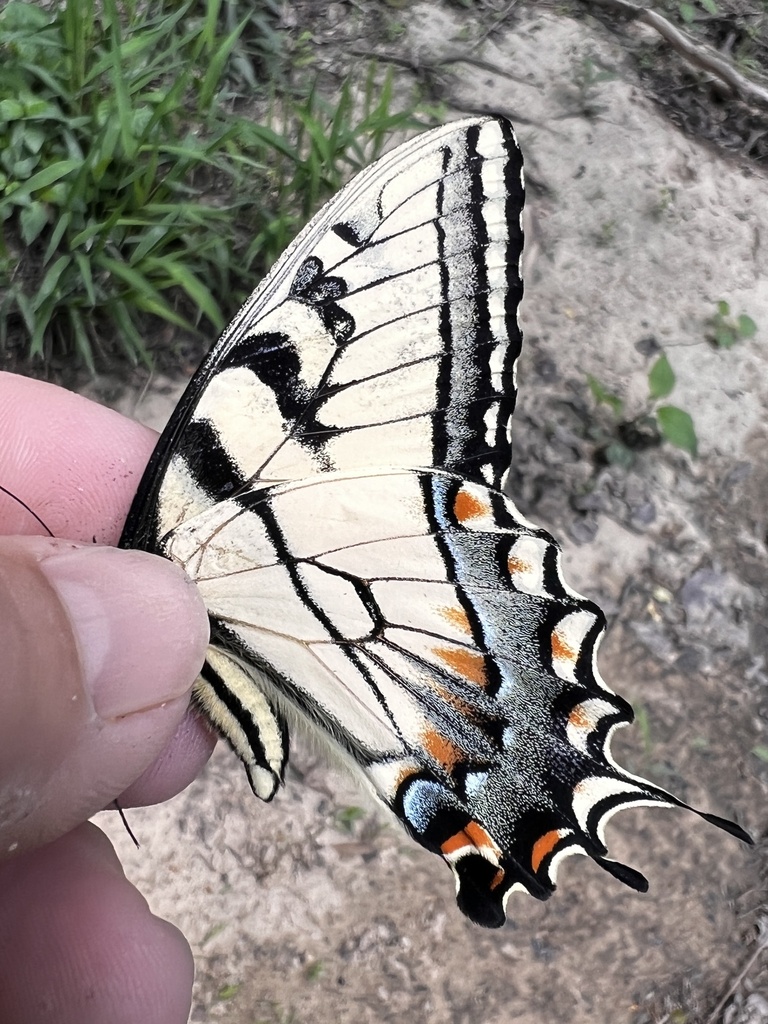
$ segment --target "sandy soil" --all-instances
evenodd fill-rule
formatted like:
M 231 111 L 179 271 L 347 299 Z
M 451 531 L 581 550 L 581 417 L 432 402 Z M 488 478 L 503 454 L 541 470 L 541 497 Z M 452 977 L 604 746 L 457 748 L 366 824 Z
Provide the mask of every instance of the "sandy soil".
M 768 764 L 752 751 L 767 746 L 766 569 L 768 331 L 768 181 L 754 168 L 681 134 L 645 96 L 618 39 L 599 27 L 523 3 L 517 21 L 492 33 L 480 51 L 489 68 L 456 64 L 448 93 L 455 107 L 495 109 L 517 122 L 530 178 L 524 356 L 515 436 L 514 495 L 524 514 L 546 526 L 563 542 L 568 582 L 603 605 L 613 623 L 600 657 L 603 676 L 640 710 L 640 724 L 616 744 L 619 761 L 694 802 L 764 835 Z M 109 814 L 100 818 L 155 911 L 181 925 L 193 944 L 199 968 L 192 1021 L 243 1024 L 371 1024 L 405 1019 L 443 1024 L 704 1022 L 735 981 L 725 1014 L 728 1024 L 768 1022 L 768 957 L 757 957 L 741 982 L 738 973 L 756 951 L 756 927 L 765 914 L 765 847 L 749 850 L 690 815 L 668 811 L 626 811 L 610 825 L 612 854 L 648 873 L 652 891 L 644 897 L 626 890 L 580 857 L 563 866 L 558 894 L 546 905 L 518 896 L 506 928 L 495 934 L 475 929 L 454 908 L 450 873 L 371 808 L 351 782 L 328 770 L 306 745 L 298 744 L 286 788 L 269 808 L 256 803 L 233 756 L 221 746 L 203 777 L 166 806 L 131 812 L 131 824 L 143 844 L 138 853 Z M 659 347 L 667 353 L 678 380 L 670 401 L 693 414 L 701 454 L 696 462 L 666 444 L 640 454 L 631 470 L 597 466 L 595 428 L 614 429 L 606 409 L 596 411 L 587 386 L 587 373 L 624 398 L 632 416 L 645 408 L 648 370 Z M 470 13 L 432 2 L 396 8 L 398 51 L 420 62 L 454 53 L 479 30 Z M 758 323 L 757 337 L 720 352 L 706 341 L 707 322 L 720 298 Z M 179 389 L 159 382 L 141 401 L 123 399 L 122 408 L 157 426 L 166 417 Z M 346 5 L 329 4 L 324 31 L 354 35 Z M 605 68 L 611 78 L 590 80 Z

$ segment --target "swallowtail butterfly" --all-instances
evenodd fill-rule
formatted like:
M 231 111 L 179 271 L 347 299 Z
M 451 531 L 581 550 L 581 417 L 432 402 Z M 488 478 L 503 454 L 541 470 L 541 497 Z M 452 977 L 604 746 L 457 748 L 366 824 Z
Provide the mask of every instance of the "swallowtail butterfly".
M 270 801 L 285 777 L 290 724 L 307 724 L 354 767 L 418 843 L 443 857 L 453 869 L 460 909 L 480 926 L 501 926 L 510 892 L 521 889 L 542 900 L 553 892 L 558 864 L 567 854 L 585 853 L 618 879 L 643 892 L 648 883 L 638 872 L 607 858 L 603 826 L 618 808 L 643 804 L 688 805 L 620 768 L 610 755 L 611 733 L 632 720 L 631 707 L 600 680 L 594 657 L 606 623 L 600 610 L 565 584 L 554 539 L 522 517 L 504 492 L 521 336 L 516 315 L 521 298 L 523 167 L 512 128 L 504 119 L 463 120 L 428 132 L 395 150 L 359 175 L 317 214 L 246 303 L 198 370 L 159 441 L 129 514 L 121 544 L 153 551 L 178 562 L 197 583 L 209 610 L 212 633 L 208 658 L 195 690 L 197 705 L 243 759 L 254 794 Z M 707 813 L 702 817 L 748 841 L 741 828 Z

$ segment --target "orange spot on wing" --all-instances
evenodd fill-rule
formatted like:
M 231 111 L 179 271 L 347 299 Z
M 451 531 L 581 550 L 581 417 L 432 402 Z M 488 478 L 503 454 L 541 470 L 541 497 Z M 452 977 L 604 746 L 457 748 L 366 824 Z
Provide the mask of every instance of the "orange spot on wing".
M 459 648 L 433 648 L 434 654 L 442 661 L 460 675 L 469 681 L 484 687 L 488 682 L 486 673 L 484 656 L 476 652 Z
M 399 790 L 403 783 L 410 777 L 416 774 L 416 769 L 408 765 L 404 765 L 397 773 L 395 777 L 395 791 Z
M 454 504 L 454 513 L 458 521 L 463 523 L 471 519 L 489 515 L 491 510 L 489 506 L 474 495 L 462 488 L 457 495 Z
M 576 653 L 571 646 L 567 643 L 562 635 L 555 630 L 552 634 L 552 655 L 554 659 L 575 660 Z
M 479 850 L 485 849 L 491 851 L 494 857 L 498 857 L 500 852 L 496 844 L 488 833 L 478 822 L 471 820 L 463 829 L 452 836 L 441 845 L 441 851 L 445 856 L 463 849 L 468 848 Z M 502 870 L 500 879 L 497 875 L 492 884 L 492 888 L 499 884 L 504 874 Z
M 485 829 L 477 821 L 470 821 L 466 826 L 464 830 L 470 837 L 478 848 L 486 847 L 490 848 L 497 857 L 500 852 L 494 841 Z
M 463 849 L 474 845 L 464 831 L 462 831 L 455 834 L 441 844 L 441 851 L 443 855 L 448 856 Z
M 554 850 L 561 837 L 560 830 L 552 830 L 539 838 L 533 845 L 531 856 L 531 863 L 534 872 L 537 872 L 544 858 Z
M 424 749 L 439 763 L 450 772 L 463 758 L 463 752 L 446 737 L 434 730 L 428 730 L 422 733 L 421 739 Z
M 582 705 L 577 705 L 570 713 L 568 719 L 568 724 L 579 729 L 588 729 L 592 728 L 593 723 L 592 719 L 584 709 Z
M 530 572 L 532 568 L 531 563 L 515 556 L 510 556 L 508 560 L 508 568 L 511 575 L 526 573 Z
M 440 610 L 443 617 L 463 632 L 469 634 L 471 633 L 471 627 L 465 611 L 459 607 L 445 607 Z

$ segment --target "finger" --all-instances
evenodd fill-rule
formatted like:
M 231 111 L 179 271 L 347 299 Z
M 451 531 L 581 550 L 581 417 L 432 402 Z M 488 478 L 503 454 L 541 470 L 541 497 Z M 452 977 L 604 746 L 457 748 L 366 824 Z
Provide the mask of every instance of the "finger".
M 192 953 L 179 930 L 151 914 L 145 900 L 127 880 L 108 840 L 94 825 L 86 824 L 50 845 L 0 867 L 0 1020 L 19 1024 L 137 1024 L 186 1024 L 190 1008 L 193 973 Z
M 138 483 L 157 440 L 155 432 L 90 401 L 55 386 L 0 371 L 0 485 L 26 503 L 54 535 L 82 541 L 116 544 Z M 126 795 L 126 806 L 165 800 L 182 790 L 200 772 L 216 742 L 216 737 L 197 714 L 188 713 L 167 747 Z M 44 531 L 38 522 L 20 503 L 0 491 L 0 534 L 40 534 Z
M 0 454 L 0 484 L 32 509 L 55 536 L 88 542 L 116 544 L 133 497 L 157 439 L 156 433 L 114 412 L 53 385 L 4 372 L 0 374 L 0 436 L 4 440 Z M 17 502 L 0 492 L 0 534 L 41 534 L 39 523 Z
M 155 804 L 172 798 L 188 786 L 197 776 L 210 757 L 217 743 L 218 735 L 208 723 L 203 720 L 195 710 L 190 709 L 180 722 L 171 740 L 133 784 L 119 794 L 119 807 L 125 808 Z
M 113 801 L 144 772 L 173 737 L 186 710 L 190 688 L 201 666 L 208 638 L 207 615 L 194 585 L 177 566 L 142 552 L 79 546 L 71 542 L 38 537 L 0 537 L 0 638 L 3 709 L 0 726 L 0 857 L 52 840 Z

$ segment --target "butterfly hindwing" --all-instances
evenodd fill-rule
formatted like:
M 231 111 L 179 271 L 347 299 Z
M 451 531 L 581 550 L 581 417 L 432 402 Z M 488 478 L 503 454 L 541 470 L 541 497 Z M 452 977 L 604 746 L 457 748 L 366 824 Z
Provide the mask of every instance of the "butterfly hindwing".
M 282 783 L 289 752 L 289 738 L 286 723 L 275 702 L 269 698 L 270 684 L 252 658 L 242 662 L 218 646 L 212 644 L 208 650 L 206 662 L 194 690 L 197 705 L 220 733 L 226 737 L 234 750 L 244 763 L 251 786 L 255 794 L 265 801 L 271 800 Z
M 488 927 L 503 925 L 509 893 L 520 888 L 543 900 L 551 893 L 562 857 L 583 852 L 625 883 L 643 890 L 644 877 L 606 857 L 604 823 L 622 806 L 681 802 L 617 766 L 609 752 L 612 732 L 632 719 L 631 707 L 602 683 L 594 660 L 605 622 L 600 610 L 564 584 L 555 541 L 520 515 L 502 490 L 510 460 L 509 423 L 515 400 L 514 370 L 520 347 L 522 163 L 511 127 L 504 119 L 485 118 L 448 124 L 403 145 L 358 176 L 315 217 L 253 294 L 197 372 L 159 442 L 131 509 L 121 543 L 162 554 L 181 564 L 200 589 L 211 619 L 211 652 L 195 691 L 198 705 L 243 759 L 255 794 L 269 800 L 282 781 L 288 752 L 288 725 L 303 722 L 355 769 L 421 845 L 445 858 L 455 873 L 459 906 L 473 920 Z M 703 815 L 745 839 L 738 826 Z
M 553 888 L 555 863 L 564 852 L 587 852 L 602 862 L 601 819 L 617 798 L 623 803 L 669 801 L 660 791 L 638 783 L 607 759 L 605 750 L 610 728 L 631 719 L 628 705 L 605 688 L 591 667 L 604 622 L 598 608 L 564 588 L 557 567 L 557 549 L 548 534 L 526 523 L 500 492 L 441 471 L 389 470 L 370 476 L 337 473 L 246 492 L 178 527 L 168 538 L 163 550 L 196 581 L 216 625 L 217 641 L 244 663 L 264 663 L 268 697 L 331 736 L 420 843 L 445 858 L 456 871 L 460 906 L 472 919 L 484 924 L 502 924 L 506 897 L 516 885 L 543 899 Z

